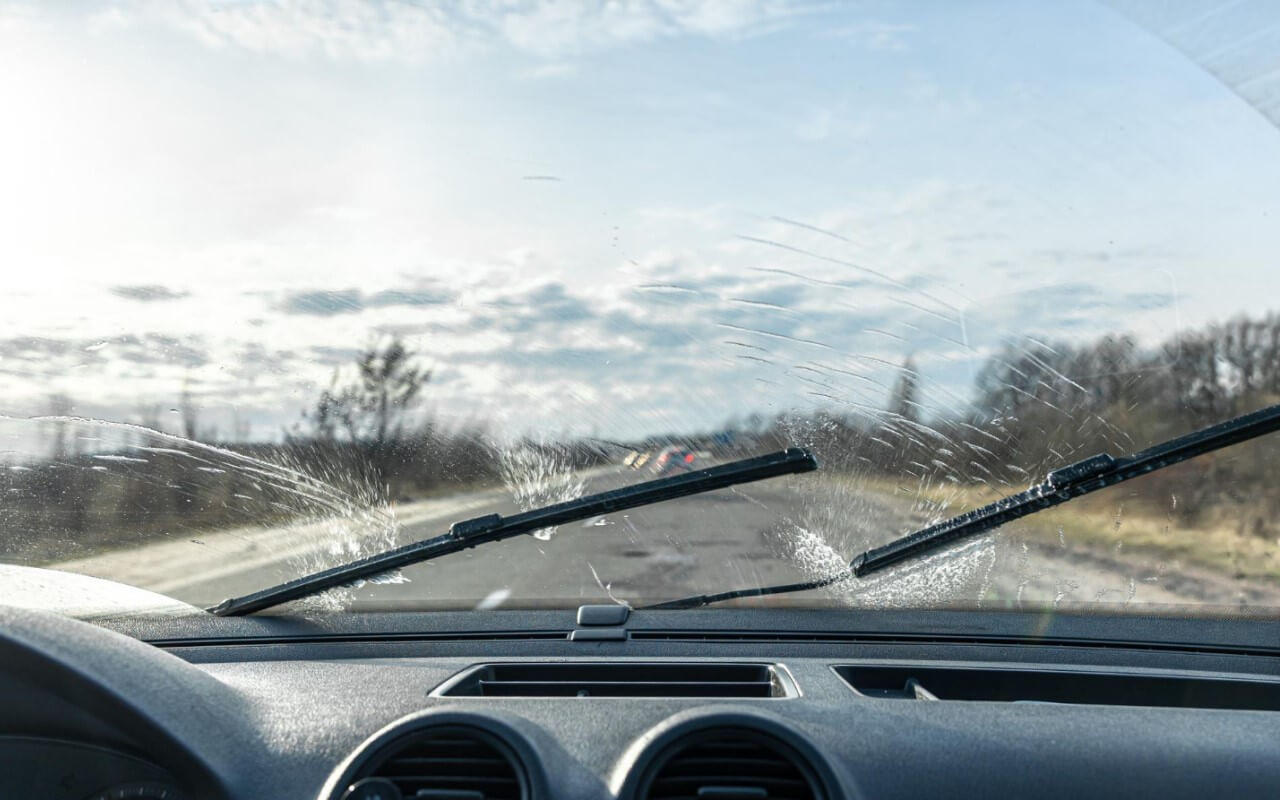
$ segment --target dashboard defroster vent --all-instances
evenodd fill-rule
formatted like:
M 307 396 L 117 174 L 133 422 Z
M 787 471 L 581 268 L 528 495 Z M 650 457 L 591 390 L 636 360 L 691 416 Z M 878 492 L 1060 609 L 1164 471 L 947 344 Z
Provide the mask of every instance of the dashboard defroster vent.
M 394 784 L 403 798 L 431 798 L 435 800 L 521 800 L 526 796 L 524 776 L 518 761 L 505 743 L 488 732 L 462 725 L 440 725 L 421 730 L 391 743 L 384 753 L 372 760 L 359 776 L 362 780 L 383 779 Z
M 835 666 L 834 671 L 858 694 L 873 698 L 1146 706 L 1221 709 L 1280 710 L 1280 680 L 1258 676 L 1212 676 L 1174 673 L 1152 674 L 1119 673 L 1096 669 L 1065 669 L 1061 668 L 903 665 L 864 664 Z
M 797 694 L 789 675 L 778 665 L 729 663 L 611 663 L 517 663 L 480 665 L 456 676 L 433 693 L 440 696 L 527 697 L 644 697 L 761 698 L 789 697 Z
M 727 800 L 821 800 L 819 784 L 811 768 L 793 748 L 771 735 L 745 728 L 709 728 L 679 739 L 654 759 L 641 782 L 638 797 L 642 800 L 691 800 L 713 798 Z

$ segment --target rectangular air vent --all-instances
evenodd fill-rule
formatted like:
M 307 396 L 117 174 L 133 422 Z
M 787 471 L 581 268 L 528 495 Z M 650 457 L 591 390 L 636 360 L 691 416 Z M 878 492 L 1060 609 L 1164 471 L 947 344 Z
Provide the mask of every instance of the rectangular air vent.
M 850 687 L 863 696 L 884 698 L 1120 705 L 1230 709 L 1280 710 L 1280 681 L 1240 676 L 1220 677 L 1186 674 L 1139 674 L 1098 670 L 1066 670 L 1023 668 L 948 667 L 893 665 L 846 665 L 833 668 Z
M 642 663 L 615 662 L 611 663 L 513 663 L 480 665 L 455 676 L 432 693 L 441 696 L 524 697 L 664 697 L 721 698 L 774 698 L 796 696 L 794 683 L 782 667 L 770 664 Z

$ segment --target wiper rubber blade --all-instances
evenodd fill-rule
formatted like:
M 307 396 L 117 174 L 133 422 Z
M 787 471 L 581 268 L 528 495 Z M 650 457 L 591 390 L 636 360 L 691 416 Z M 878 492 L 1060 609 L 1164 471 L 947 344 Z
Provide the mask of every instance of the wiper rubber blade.
M 309 575 L 241 597 L 228 599 L 208 611 L 219 616 L 245 615 L 320 592 L 331 588 L 490 542 L 503 540 L 545 528 L 769 478 L 817 470 L 817 461 L 807 450 L 789 448 L 777 453 L 746 459 L 670 477 L 655 479 L 508 516 L 492 514 L 453 523 L 447 533 Z
M 1044 481 L 1026 490 L 928 527 L 857 556 L 851 565 L 854 574 L 861 577 L 945 546 L 959 540 L 977 535 L 1009 522 L 1125 481 L 1174 465 L 1198 456 L 1280 430 L 1280 408 L 1278 404 L 1162 443 L 1127 457 L 1118 458 L 1105 454 L 1095 455 L 1049 473 Z
M 1015 520 L 1131 479 L 1180 463 L 1189 459 L 1280 430 L 1280 405 L 1276 405 L 1205 428 L 1162 443 L 1126 457 L 1098 454 L 1050 472 L 1044 481 L 1025 490 L 911 533 L 885 545 L 868 550 L 854 558 L 848 569 L 827 577 L 805 582 L 752 588 L 681 598 L 647 606 L 651 609 L 688 609 L 739 598 L 798 592 L 823 587 L 855 577 L 863 577 L 904 561 L 919 557 Z

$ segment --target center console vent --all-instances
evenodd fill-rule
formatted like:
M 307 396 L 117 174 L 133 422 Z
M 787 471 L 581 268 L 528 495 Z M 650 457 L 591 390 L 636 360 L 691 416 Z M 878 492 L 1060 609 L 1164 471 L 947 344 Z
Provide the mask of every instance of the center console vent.
M 480 665 L 455 676 L 432 693 L 437 696 L 509 697 L 605 697 L 780 698 L 798 695 L 790 675 L 780 665 L 739 663 L 646 663 L 613 662 L 609 663 L 516 663 Z

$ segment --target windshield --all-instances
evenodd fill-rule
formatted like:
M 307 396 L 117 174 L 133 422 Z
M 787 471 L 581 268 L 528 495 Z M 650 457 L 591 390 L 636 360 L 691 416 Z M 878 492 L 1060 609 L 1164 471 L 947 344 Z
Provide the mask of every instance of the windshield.
M 328 590 L 271 612 L 644 605 L 689 595 L 836 576 L 859 553 L 1044 480 L 1046 473 L 1100 452 L 1121 456 L 1280 400 L 1280 20 L 1270 4 L 1139 4 L 677 2 L 416 4 L 226 0 L 55 4 L 0 1 L 0 249 L 6 310 L 0 319 L 0 569 L 11 575 L 3 602 L 40 604 L 59 572 L 116 581 L 141 605 L 150 592 L 200 607 L 445 532 L 457 520 L 520 511 L 797 446 L 813 452 L 821 468 L 539 530 Z M 1111 487 L 872 576 L 738 604 L 822 607 L 1095 608 L 1274 614 L 1280 606 L 1279 437 L 1265 437 Z M 69 584 L 78 611 L 108 599 L 104 583 Z

